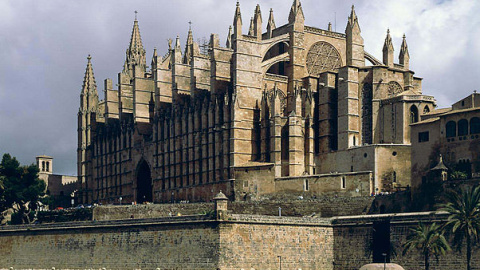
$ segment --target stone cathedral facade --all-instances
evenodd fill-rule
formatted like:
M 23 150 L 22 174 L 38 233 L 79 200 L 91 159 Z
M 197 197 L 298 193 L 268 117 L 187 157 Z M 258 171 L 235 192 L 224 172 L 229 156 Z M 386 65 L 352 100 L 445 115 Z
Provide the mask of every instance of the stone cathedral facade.
M 146 64 L 147 56 L 142 43 L 138 21 L 135 19 L 123 69 L 118 75 L 117 89 L 110 78 L 104 81 L 105 100 L 99 101 L 91 60 L 89 56 L 84 80 L 78 116 L 78 176 L 82 187 L 79 191 L 79 198 L 83 203 L 100 202 L 135 202 L 208 201 L 221 190 L 232 200 L 254 199 L 263 195 L 281 193 L 358 196 L 404 188 L 410 185 L 410 124 L 417 121 L 420 115 L 434 109 L 434 97 L 422 95 L 421 82 L 409 68 L 409 55 L 405 36 L 401 45 L 398 63 L 394 63 L 394 47 L 388 30 L 383 49 L 383 62 L 365 51 L 358 18 L 353 7 L 344 33 L 333 32 L 330 25 L 325 29 L 304 25 L 305 18 L 300 1 L 294 0 L 286 24 L 277 27 L 271 9 L 265 26 L 259 4 L 255 9 L 247 32 L 243 32 L 244 22 L 238 2 L 225 46 L 221 46 L 217 35 L 212 34 L 207 49 L 195 42 L 191 29 L 183 49 L 178 37 L 173 43 L 170 39 L 168 52 L 162 56 L 154 50 L 150 68 Z

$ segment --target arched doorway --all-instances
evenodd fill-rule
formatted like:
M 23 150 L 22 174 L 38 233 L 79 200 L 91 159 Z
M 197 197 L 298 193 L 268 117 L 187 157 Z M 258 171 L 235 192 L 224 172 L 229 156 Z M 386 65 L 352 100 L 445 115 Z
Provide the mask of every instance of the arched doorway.
M 145 160 L 141 160 L 137 167 L 137 177 L 136 181 L 137 181 L 136 199 L 138 203 L 148 202 L 152 202 L 152 181 L 150 169 L 148 164 Z

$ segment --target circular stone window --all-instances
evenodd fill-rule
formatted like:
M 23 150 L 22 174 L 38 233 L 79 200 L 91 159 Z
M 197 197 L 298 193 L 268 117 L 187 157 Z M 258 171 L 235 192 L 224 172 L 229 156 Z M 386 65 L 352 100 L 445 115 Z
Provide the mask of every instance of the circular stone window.
M 398 155 L 397 154 L 397 152 L 395 151 L 391 154 L 394 156 Z
M 388 95 L 390 96 L 394 96 L 402 92 L 403 92 L 403 90 L 401 86 L 398 82 L 392 81 L 391 80 L 388 84 Z
M 340 68 L 342 63 L 340 55 L 334 46 L 326 42 L 318 42 L 311 46 L 306 58 L 306 64 L 309 75 L 314 76 L 319 76 L 320 73 L 327 71 L 336 71 Z

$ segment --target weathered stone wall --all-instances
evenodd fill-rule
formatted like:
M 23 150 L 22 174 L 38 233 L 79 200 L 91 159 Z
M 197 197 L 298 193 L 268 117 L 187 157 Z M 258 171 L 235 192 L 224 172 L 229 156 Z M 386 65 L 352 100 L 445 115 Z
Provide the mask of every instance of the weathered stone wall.
M 372 262 L 375 245 L 373 244 L 374 222 L 389 222 L 390 230 L 390 246 L 393 250 L 390 257 L 391 263 L 396 263 L 409 270 L 419 270 L 424 269 L 424 260 L 420 251 L 413 251 L 403 255 L 403 246 L 411 228 L 417 225 L 419 221 L 429 224 L 433 222 L 441 222 L 447 217 L 440 215 L 434 215 L 433 212 L 423 212 L 419 213 L 412 213 L 396 214 L 342 217 L 336 218 L 332 221 L 334 228 L 334 241 L 335 269 L 348 270 L 354 270 L 358 269 L 363 265 Z M 430 258 L 431 268 L 439 270 L 462 269 L 466 269 L 466 258 L 465 247 L 461 253 L 453 249 L 453 251 L 447 252 L 445 256 L 440 256 L 437 262 L 433 256 Z M 472 270 L 480 266 L 480 253 L 477 248 L 472 255 Z
M 235 199 L 242 201 L 242 200 L 257 199 L 261 196 L 266 194 L 270 194 L 275 192 L 275 179 L 274 168 L 273 164 L 264 165 L 260 166 L 262 164 L 255 162 L 251 162 L 251 164 L 240 167 L 235 167 L 234 171 L 235 183 Z
M 129 222 L 92 222 L 43 226 L 42 225 L 22 227 L 5 227 L 0 230 L 0 268 L 29 269 L 81 269 L 91 268 L 96 269 L 105 268 L 112 269 L 217 269 L 219 244 L 218 229 L 216 223 L 206 222 L 192 218 L 170 218 L 170 221 L 148 220 Z
M 233 222 L 221 224 L 220 244 L 221 248 L 219 265 L 221 269 L 320 269 L 324 270 L 333 269 L 333 228 L 326 223 L 316 219 L 282 218 L 267 218 L 260 216 L 244 215 L 232 215 Z
M 441 222 L 446 216 L 426 212 L 418 213 L 339 217 L 333 218 L 301 217 L 283 217 L 231 214 L 220 220 L 214 220 L 205 216 L 192 216 L 134 220 L 61 223 L 45 225 L 13 226 L 0 227 L 0 269 L 7 269 L 11 266 L 15 269 L 83 269 L 87 268 L 132 269 L 279 269 L 281 260 L 282 269 L 312 269 L 355 270 L 375 259 L 375 252 L 378 260 L 378 247 L 374 240 L 375 236 L 375 226 L 380 222 L 387 223 L 389 230 L 385 231 L 390 242 L 386 247 L 394 250 L 387 260 L 400 265 L 409 270 L 423 269 L 421 254 L 415 251 L 402 255 L 402 248 L 411 227 L 415 226 L 419 220 L 426 223 Z M 440 257 L 438 262 L 432 258 L 431 263 L 434 269 L 444 270 L 465 268 L 465 249 L 460 253 L 452 251 Z M 480 252 L 475 248 L 472 262 L 473 270 L 480 266 Z
M 229 202 L 228 207 L 231 212 L 239 214 L 251 214 L 271 216 L 277 216 L 279 211 L 278 208 L 282 207 L 282 216 L 299 217 L 306 216 L 329 217 L 336 216 L 359 215 L 369 213 L 375 197 L 320 197 L 315 199 L 306 198 L 303 200 L 290 200 L 286 201 L 278 200 L 240 202 Z M 182 216 L 203 214 L 212 212 L 214 208 L 213 203 L 182 203 L 178 204 L 159 204 L 137 205 L 113 206 L 99 206 L 94 209 L 93 214 L 93 219 L 99 221 L 104 220 L 139 219 L 164 217 L 182 215 Z
M 279 193 L 284 192 L 289 192 L 320 196 L 331 196 L 335 195 L 342 196 L 350 196 L 354 197 L 359 196 L 370 196 L 370 186 L 373 186 L 372 179 L 372 172 L 368 171 L 366 172 L 340 173 L 325 174 L 309 176 L 287 177 L 277 178 L 275 181 L 275 191 Z
M 102 220 L 110 220 L 135 219 L 142 219 L 163 217 L 176 216 L 181 215 L 181 216 L 205 214 L 213 210 L 214 206 L 213 203 L 180 203 L 178 204 L 158 204 L 136 205 L 114 206 L 99 206 L 94 208 L 93 215 L 93 220 L 101 221 Z

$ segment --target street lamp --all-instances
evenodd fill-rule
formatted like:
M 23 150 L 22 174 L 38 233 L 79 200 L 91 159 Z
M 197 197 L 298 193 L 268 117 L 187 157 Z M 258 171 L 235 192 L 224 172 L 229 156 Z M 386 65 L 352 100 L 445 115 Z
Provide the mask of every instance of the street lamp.
M 121 206 L 122 204 L 122 197 L 119 197 L 119 202 Z
M 71 194 L 71 206 L 74 207 L 75 200 L 74 197 L 75 195 L 73 191 Z

